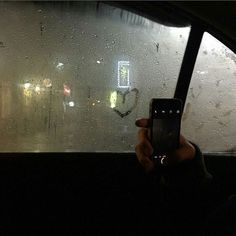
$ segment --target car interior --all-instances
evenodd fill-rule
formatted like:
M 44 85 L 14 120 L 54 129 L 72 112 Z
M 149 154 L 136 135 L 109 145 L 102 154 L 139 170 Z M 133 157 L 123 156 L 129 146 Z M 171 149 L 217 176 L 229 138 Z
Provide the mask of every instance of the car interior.
M 180 98 L 184 106 L 182 118 L 181 133 L 191 141 L 197 144 L 203 152 L 207 168 L 217 181 L 224 195 L 229 196 L 235 194 L 236 178 L 236 105 L 235 101 L 236 77 L 236 2 L 122 1 L 118 2 L 70 1 L 0 1 L 0 97 L 0 120 L 1 134 L 0 145 L 1 235 L 134 235 L 152 235 L 155 230 L 155 213 L 157 189 L 138 163 L 135 152 L 138 129 L 135 125 L 136 118 L 149 117 L 149 103 L 152 98 Z

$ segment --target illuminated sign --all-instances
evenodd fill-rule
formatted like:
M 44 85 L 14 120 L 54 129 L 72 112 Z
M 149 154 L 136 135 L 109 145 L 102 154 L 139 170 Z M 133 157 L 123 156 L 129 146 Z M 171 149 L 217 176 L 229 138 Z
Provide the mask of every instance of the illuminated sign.
M 129 61 L 118 61 L 118 87 L 123 88 L 128 88 L 130 87 L 129 80 Z

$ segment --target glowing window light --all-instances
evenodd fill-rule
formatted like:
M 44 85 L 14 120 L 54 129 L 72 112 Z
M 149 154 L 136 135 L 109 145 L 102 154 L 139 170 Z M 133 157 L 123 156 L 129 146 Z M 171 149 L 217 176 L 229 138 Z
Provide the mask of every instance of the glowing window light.
M 129 79 L 129 61 L 118 61 L 118 87 L 121 88 L 128 88 L 130 87 L 129 82 L 130 82 Z
M 113 92 L 111 92 L 110 99 L 110 105 L 111 103 L 110 107 L 112 108 L 115 108 L 116 106 L 117 96 L 117 92 L 115 91 Z
M 220 53 L 224 51 L 225 50 L 226 50 L 224 45 L 219 41 L 209 34 L 210 33 L 205 32 L 203 38 L 202 42 L 202 46 L 200 46 L 204 49 L 203 50 L 209 51 L 214 50 L 215 53 Z

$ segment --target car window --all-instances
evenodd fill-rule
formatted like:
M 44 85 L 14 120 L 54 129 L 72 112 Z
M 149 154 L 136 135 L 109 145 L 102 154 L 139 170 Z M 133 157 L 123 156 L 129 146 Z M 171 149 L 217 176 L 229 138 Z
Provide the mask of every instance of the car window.
M 236 152 L 236 128 L 235 124 L 236 118 L 236 102 L 235 104 L 236 95 L 235 91 L 236 87 L 236 55 L 228 48 L 214 37 L 208 33 L 205 32 L 201 45 L 195 66 L 191 83 L 186 102 L 185 111 L 183 115 L 183 122 L 182 126 L 183 132 L 190 139 L 199 144 L 203 151 L 208 152 Z
M 99 11 L 95 2 L 76 2 L 72 3 L 52 2 L 1 2 L 0 13 L 1 17 L 0 26 L 0 120 L 1 135 L 0 146 L 0 152 L 71 152 L 75 151 L 84 152 L 128 152 L 134 150 L 137 130 L 134 124 L 136 118 L 142 116 L 147 117 L 149 102 L 152 97 L 172 97 L 174 92 L 190 28 L 178 28 L 164 26 L 132 13 L 112 6 L 103 5 L 103 11 Z

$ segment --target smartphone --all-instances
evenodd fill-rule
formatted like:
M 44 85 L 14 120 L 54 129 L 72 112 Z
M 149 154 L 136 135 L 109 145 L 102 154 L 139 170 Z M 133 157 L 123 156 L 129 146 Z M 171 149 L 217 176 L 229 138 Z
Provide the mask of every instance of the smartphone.
M 151 123 L 150 132 L 151 143 L 154 150 L 152 157 L 153 159 L 157 159 L 162 160 L 168 151 L 176 150 L 179 146 L 180 132 L 181 125 L 182 109 L 182 103 L 180 99 L 159 99 L 153 98 L 150 103 L 150 119 Z

